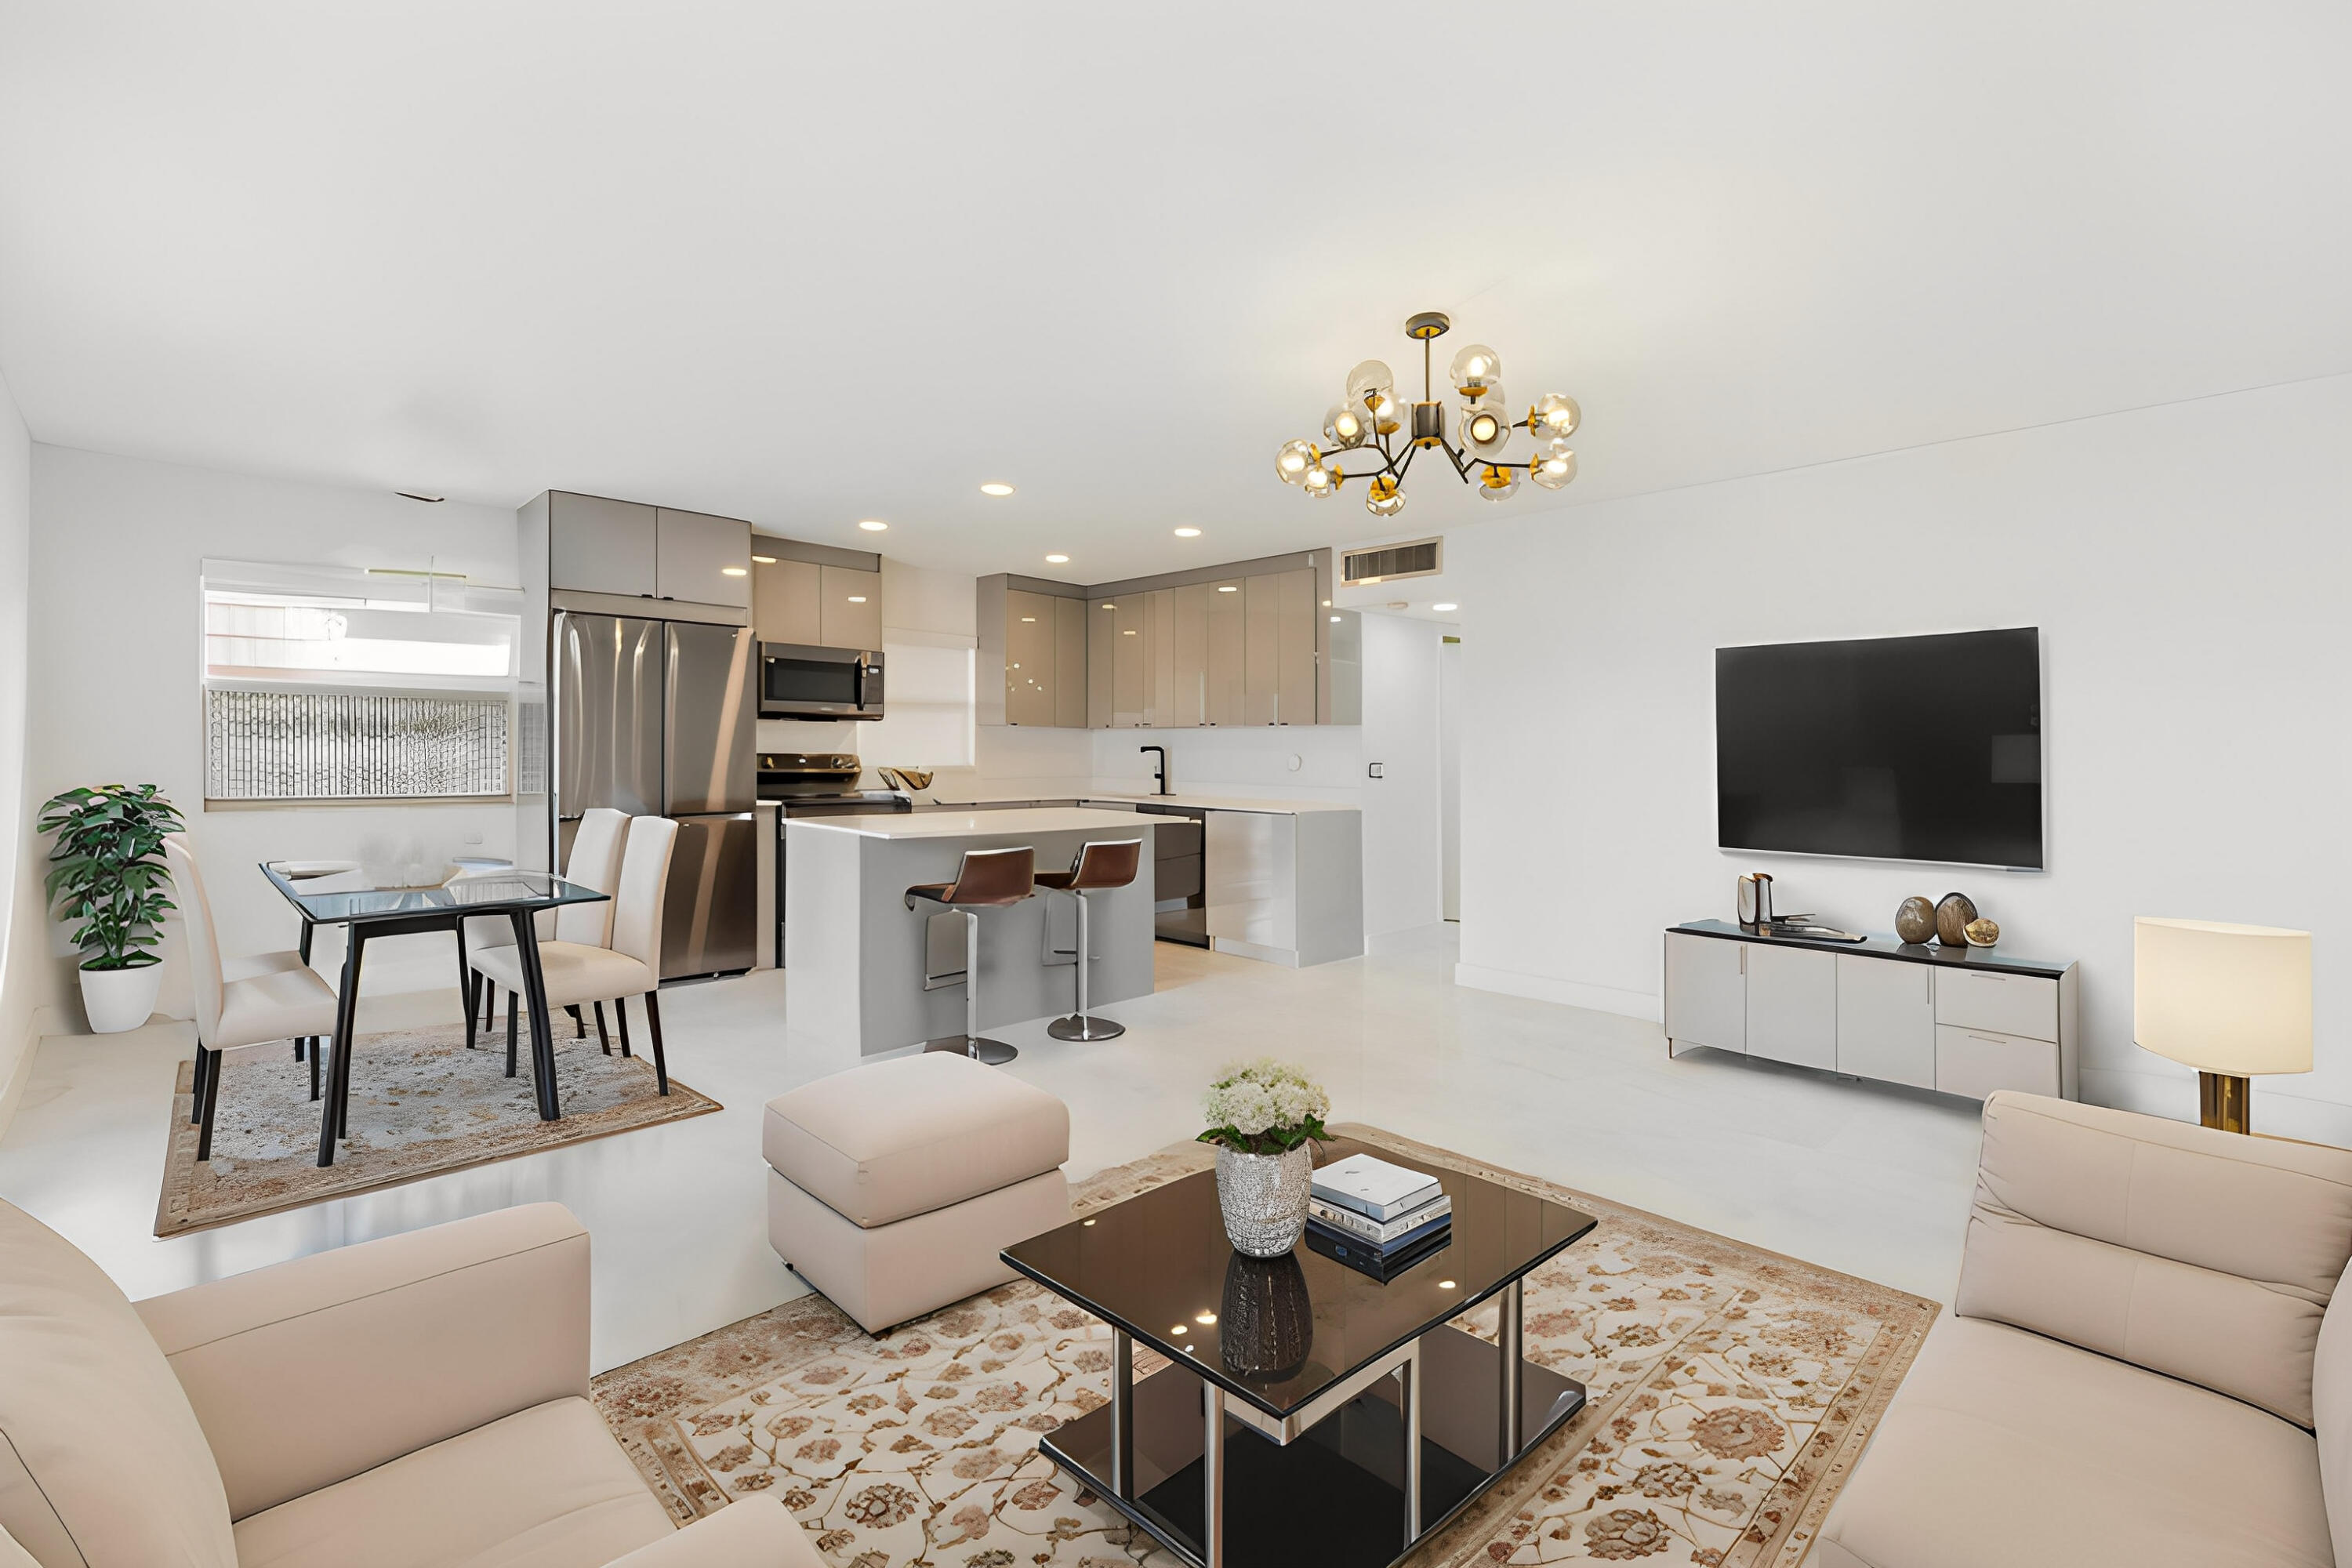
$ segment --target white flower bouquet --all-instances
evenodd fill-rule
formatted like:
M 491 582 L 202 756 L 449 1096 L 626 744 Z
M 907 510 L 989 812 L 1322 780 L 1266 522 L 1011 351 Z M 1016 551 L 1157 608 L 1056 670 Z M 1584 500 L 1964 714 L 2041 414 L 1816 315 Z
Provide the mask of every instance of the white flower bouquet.
M 1254 1062 L 1232 1064 L 1223 1069 L 1203 1095 L 1203 1114 L 1209 1126 L 1198 1139 L 1243 1153 L 1278 1155 L 1328 1136 L 1321 1118 L 1330 1110 L 1327 1093 L 1297 1067 L 1266 1058 Z

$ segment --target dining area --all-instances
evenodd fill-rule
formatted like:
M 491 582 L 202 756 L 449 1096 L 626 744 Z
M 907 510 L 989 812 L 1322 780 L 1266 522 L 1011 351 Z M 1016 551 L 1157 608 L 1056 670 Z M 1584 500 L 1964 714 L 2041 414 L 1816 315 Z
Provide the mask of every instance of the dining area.
M 412 877 L 374 879 L 357 862 L 282 859 L 207 866 L 187 833 L 166 835 L 163 844 L 192 983 L 196 1051 L 185 1076 L 191 1181 L 215 1164 L 233 1168 L 288 1158 L 294 1097 L 306 1095 L 315 1117 L 315 1165 L 323 1173 L 353 1150 L 380 1154 L 386 1145 L 436 1145 L 434 1168 L 469 1163 L 465 1143 L 496 1144 L 496 1125 L 525 1119 L 540 1123 L 539 1140 L 567 1137 L 566 1111 L 609 1119 L 617 1103 L 672 1099 L 658 994 L 663 898 L 677 827 L 669 818 L 596 809 L 580 820 L 561 874 L 485 861 L 454 862 L 438 885 L 411 886 Z M 360 1001 L 371 944 L 447 934 L 464 1027 L 362 1035 Z M 295 918 L 297 939 L 290 948 L 266 949 L 215 920 L 206 877 L 260 876 Z M 272 1135 L 216 1161 L 215 1130 L 225 1118 L 237 1128 L 271 1121 Z M 592 1016 L 603 1066 L 595 1089 L 572 1081 L 589 1068 L 562 1044 L 584 1047 Z M 341 954 L 331 975 L 311 963 L 322 930 L 341 937 Z M 628 1013 L 639 1002 L 652 1072 L 634 1049 Z M 383 1110 L 353 1142 L 354 1084 L 365 1106 Z M 471 1102 L 488 1093 L 520 1100 L 510 1115 Z M 402 1139 L 397 1125 L 425 1107 L 432 1116 Z M 502 1001 L 505 1060 L 493 1047 Z M 559 1040 L 556 1016 L 571 1019 L 570 1042 Z M 288 1046 L 289 1058 L 261 1047 Z

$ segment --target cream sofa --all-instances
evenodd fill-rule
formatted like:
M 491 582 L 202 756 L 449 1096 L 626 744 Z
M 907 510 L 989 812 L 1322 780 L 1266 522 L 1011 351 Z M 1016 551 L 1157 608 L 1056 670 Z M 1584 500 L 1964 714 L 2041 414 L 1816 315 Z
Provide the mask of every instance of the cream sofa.
M 677 1531 L 588 1402 L 588 1235 L 560 1205 L 531 1205 L 331 1251 L 131 1304 L 93 1261 L 23 1212 L 0 1203 L 0 1563 L 57 1568 L 816 1568 L 819 1560 L 791 1514 L 769 1499 L 749 1499 Z
M 2352 1291 L 2337 1291 L 2352 1250 L 2352 1151 L 2231 1133 L 2040 1097 L 2001 1091 L 1986 1102 L 1979 1177 L 1954 1313 L 1935 1328 L 1826 1522 L 1811 1561 L 1821 1568 L 2331 1568 L 2336 1530 L 2352 1545 Z

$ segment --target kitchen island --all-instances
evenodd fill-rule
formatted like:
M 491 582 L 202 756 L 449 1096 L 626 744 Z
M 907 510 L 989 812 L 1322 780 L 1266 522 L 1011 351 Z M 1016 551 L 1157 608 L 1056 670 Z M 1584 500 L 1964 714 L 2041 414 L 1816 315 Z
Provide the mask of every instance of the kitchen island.
M 963 918 L 928 902 L 908 910 L 905 891 L 913 885 L 951 882 L 965 850 L 1029 846 L 1039 870 L 1068 868 L 1085 841 L 1142 837 L 1144 866 L 1152 864 L 1152 818 L 1133 812 L 1061 808 L 1011 808 L 967 812 L 938 811 L 788 819 L 785 884 L 789 1029 L 855 1044 L 861 1057 L 888 1052 L 961 1032 L 965 1016 Z M 1075 1007 L 1075 908 L 1071 895 L 1042 891 L 1017 906 L 981 910 L 980 1025 L 983 1028 L 1069 1014 Z M 1090 893 L 1090 1005 L 1096 1007 L 1150 994 L 1153 987 L 1152 887 L 1147 875 L 1129 887 Z

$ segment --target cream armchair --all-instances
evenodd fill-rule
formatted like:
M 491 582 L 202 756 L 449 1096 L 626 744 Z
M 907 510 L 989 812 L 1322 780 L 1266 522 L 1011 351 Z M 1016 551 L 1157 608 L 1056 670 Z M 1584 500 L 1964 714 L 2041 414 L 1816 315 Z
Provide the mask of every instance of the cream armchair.
M 15 1548 L 42 1568 L 817 1568 L 819 1559 L 791 1514 L 767 1498 L 747 1500 L 677 1531 L 588 1402 L 588 1235 L 561 1205 L 532 1205 L 345 1247 L 131 1304 L 90 1259 L 23 1212 L 0 1203 L 0 1564 Z
M 1826 1522 L 1811 1562 L 1826 1568 L 2326 1568 L 2352 1557 L 2352 1291 L 2340 1287 L 2352 1248 L 2352 1151 L 2232 1133 L 2042 1097 L 2000 1092 L 1986 1101 L 1979 1171 L 1954 1314 L 1935 1327 Z

